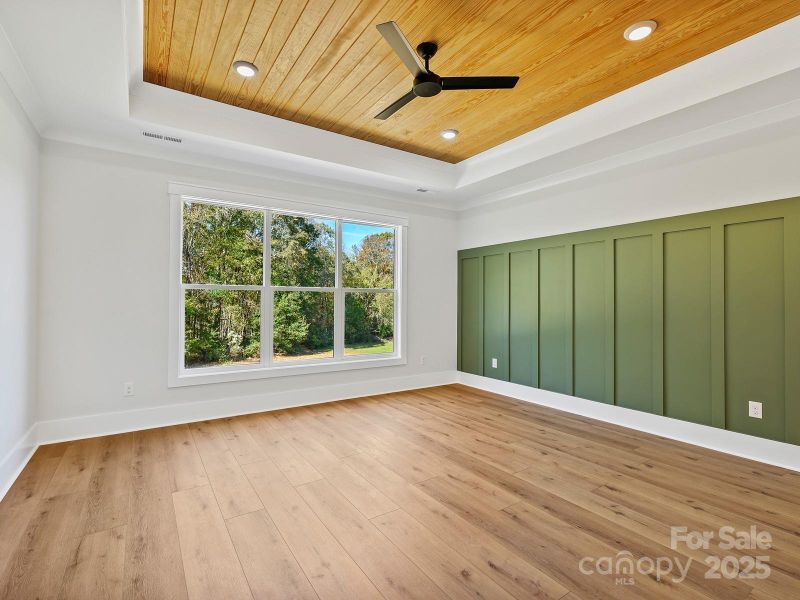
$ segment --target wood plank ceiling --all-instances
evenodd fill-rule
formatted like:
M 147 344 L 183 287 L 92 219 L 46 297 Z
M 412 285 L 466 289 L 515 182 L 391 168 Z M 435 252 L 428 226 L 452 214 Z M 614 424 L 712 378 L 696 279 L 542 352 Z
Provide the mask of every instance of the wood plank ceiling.
M 447 162 L 458 162 L 621 91 L 800 14 L 799 0 L 207 0 L 145 0 L 144 81 Z M 430 67 L 441 75 L 521 75 L 515 90 L 445 92 L 436 97 L 417 99 L 384 122 L 373 116 L 411 88 L 411 76 L 377 31 L 375 24 L 395 19 L 413 45 L 431 39 L 441 46 Z M 659 23 L 653 36 L 641 42 L 625 42 L 622 33 L 628 25 L 649 18 Z M 252 61 L 259 69 L 257 76 L 246 80 L 231 70 L 234 60 Z M 448 127 L 461 131 L 454 141 L 443 140 L 438 133 Z

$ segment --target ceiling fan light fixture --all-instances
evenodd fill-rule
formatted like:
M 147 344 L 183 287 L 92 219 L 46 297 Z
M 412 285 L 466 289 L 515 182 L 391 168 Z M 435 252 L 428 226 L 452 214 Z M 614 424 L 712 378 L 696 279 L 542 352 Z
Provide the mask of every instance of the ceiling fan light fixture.
M 624 38 L 629 41 L 639 41 L 644 39 L 651 35 L 657 29 L 657 22 L 652 20 L 647 20 L 632 24 L 624 31 Z
M 244 77 L 252 77 L 256 75 L 258 71 L 257 67 L 253 64 L 249 62 L 240 60 L 233 63 L 233 67 L 236 72 L 240 75 Z
M 459 133 L 457 130 L 453 129 L 446 129 L 440 132 L 440 134 L 443 139 L 447 140 L 451 140 L 457 137 L 458 133 Z

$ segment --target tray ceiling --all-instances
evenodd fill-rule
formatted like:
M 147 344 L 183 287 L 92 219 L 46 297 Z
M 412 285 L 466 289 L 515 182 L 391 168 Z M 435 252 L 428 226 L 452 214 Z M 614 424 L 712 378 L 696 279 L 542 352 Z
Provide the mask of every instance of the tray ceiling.
M 144 37 L 144 81 L 233 105 L 448 162 L 456 163 L 642 82 L 800 14 L 798 0 L 578 0 L 377 0 L 145 0 Z M 412 44 L 432 40 L 441 46 L 430 67 L 441 75 L 521 75 L 520 82 L 514 90 L 449 92 L 416 100 L 384 122 L 372 117 L 411 88 L 411 76 L 374 26 L 389 19 L 397 22 Z M 658 22 L 658 30 L 643 42 L 627 42 L 621 34 L 629 24 L 650 18 Z M 260 69 L 255 77 L 246 80 L 231 69 L 235 60 L 251 61 Z M 443 140 L 438 133 L 445 128 L 457 129 L 461 133 L 454 141 Z

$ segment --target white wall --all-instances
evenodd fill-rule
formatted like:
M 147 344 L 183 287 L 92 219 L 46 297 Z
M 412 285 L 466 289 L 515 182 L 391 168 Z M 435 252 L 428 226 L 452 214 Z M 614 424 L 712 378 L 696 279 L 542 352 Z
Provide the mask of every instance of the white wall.
M 42 153 L 40 301 L 39 313 L 39 421 L 172 405 L 169 409 L 153 411 L 153 419 L 143 418 L 141 413 L 92 420 L 99 427 L 118 429 L 146 425 L 160 419 L 188 421 L 230 408 L 232 412 L 294 403 L 305 398 L 315 400 L 379 391 L 407 383 L 437 381 L 434 375 L 455 370 L 456 320 L 455 220 L 451 213 L 418 207 L 392 205 L 387 201 L 333 191 L 322 191 L 251 176 L 57 142 L 46 141 Z M 169 213 L 167 182 L 208 184 L 227 189 L 257 189 L 266 194 L 315 193 L 318 203 L 394 213 L 409 218 L 408 267 L 408 365 L 351 371 L 167 389 Z M 81 434 L 81 427 L 60 421 L 42 424 L 41 436 L 47 439 Z M 134 381 L 136 397 L 122 398 L 122 382 Z
M 24 437 L 35 420 L 36 236 L 38 208 L 39 138 L 4 79 L 0 75 L 0 208 L 0 282 L 2 289 L 0 296 L 0 498 L 5 484 L 13 476 L 31 449 Z
M 731 137 L 712 143 L 523 195 L 488 206 L 478 207 L 460 213 L 458 228 L 458 248 L 462 249 L 623 224 L 738 205 L 800 196 L 800 121 L 794 120 Z

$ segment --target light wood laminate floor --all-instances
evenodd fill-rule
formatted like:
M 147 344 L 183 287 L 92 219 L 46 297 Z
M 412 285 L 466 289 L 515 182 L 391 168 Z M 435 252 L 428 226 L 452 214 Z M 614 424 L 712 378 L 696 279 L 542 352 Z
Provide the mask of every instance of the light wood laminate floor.
M 0 597 L 16 600 L 31 598 L 295 599 L 444 598 L 523 599 L 668 599 L 783 600 L 800 596 L 800 474 L 456 385 L 41 446 L 0 505 Z M 767 550 L 723 550 L 714 539 L 708 549 L 670 548 L 670 526 L 717 533 L 721 527 L 769 532 L 773 541 Z M 648 557 L 690 566 L 684 581 L 633 572 L 632 578 L 580 571 L 603 565 L 594 561 L 628 551 L 634 560 Z M 706 559 L 728 555 L 746 567 L 745 555 L 768 556 L 771 573 L 764 579 L 708 579 Z

